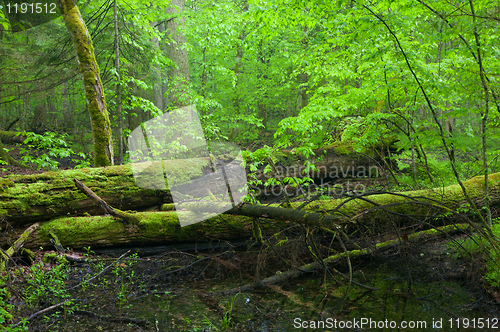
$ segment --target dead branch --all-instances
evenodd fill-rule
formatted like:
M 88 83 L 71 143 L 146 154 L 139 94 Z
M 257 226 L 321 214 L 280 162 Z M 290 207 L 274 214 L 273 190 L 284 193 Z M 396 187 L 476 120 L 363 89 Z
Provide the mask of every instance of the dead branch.
M 277 274 L 253 284 L 250 284 L 225 291 L 224 294 L 231 294 L 253 290 L 257 284 L 260 287 L 283 282 L 303 275 L 307 273 L 313 273 L 322 270 L 323 266 L 333 265 L 344 259 L 348 256 L 351 258 L 357 258 L 377 252 L 381 252 L 386 251 L 402 244 L 401 239 L 396 239 L 377 244 L 373 247 L 360 250 L 354 250 L 330 256 L 323 260 L 319 260 L 301 267 L 291 269 L 283 273 Z M 467 224 L 457 224 L 455 225 L 451 225 L 439 227 L 433 229 L 421 231 L 409 236 L 407 242 L 416 242 L 425 241 L 442 235 L 443 234 L 451 234 L 457 232 L 464 232 L 471 226 Z

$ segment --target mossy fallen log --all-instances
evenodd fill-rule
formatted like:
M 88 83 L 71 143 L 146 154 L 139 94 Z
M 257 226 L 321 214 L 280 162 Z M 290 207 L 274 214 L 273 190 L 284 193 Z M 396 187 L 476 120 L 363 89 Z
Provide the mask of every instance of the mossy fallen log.
M 404 221 L 408 222 L 425 221 L 432 223 L 437 222 L 443 225 L 443 220 L 448 220 L 448 223 L 465 222 L 464 217 L 472 215 L 472 210 L 467 202 L 459 185 L 457 184 L 444 187 L 396 193 L 365 193 L 361 192 L 347 199 L 318 200 L 311 203 L 304 209 L 316 211 L 324 211 L 343 218 L 347 222 L 384 225 L 393 221 Z M 478 176 L 463 182 L 468 194 L 479 209 L 484 205 L 484 177 Z M 491 207 L 500 206 L 500 172 L 489 175 L 489 195 Z M 302 202 L 294 202 L 291 206 L 297 208 Z
M 274 206 L 269 206 L 246 204 L 239 205 L 227 210 L 225 203 L 209 202 L 186 202 L 178 205 L 178 208 L 184 210 L 194 213 L 217 213 L 232 214 L 256 218 L 267 218 L 289 222 L 293 222 L 311 226 L 317 226 L 330 228 L 334 229 L 343 225 L 347 220 L 338 216 L 334 216 L 321 213 L 316 213 L 308 211 L 304 211 L 295 209 L 281 208 Z M 162 205 L 162 208 L 170 209 L 169 205 Z
M 307 206 L 307 210 L 324 211 L 334 211 L 325 219 L 326 214 L 298 212 L 291 209 L 283 209 L 272 207 L 245 205 L 231 209 L 221 216 L 212 217 L 205 221 L 180 228 L 177 213 L 211 213 L 213 209 L 206 211 L 195 208 L 190 211 L 179 211 L 140 213 L 134 214 L 138 221 L 137 223 L 127 223 L 119 218 L 108 216 L 95 216 L 71 218 L 59 218 L 42 224 L 34 236 L 29 241 L 28 247 L 50 246 L 50 232 L 51 228 L 65 247 L 79 248 L 87 246 L 96 247 L 131 246 L 203 241 L 203 239 L 233 239 L 248 238 L 252 236 L 252 219 L 258 217 L 280 219 L 285 226 L 287 221 L 291 221 L 332 228 L 339 225 L 355 222 L 370 227 L 378 227 L 390 225 L 395 220 L 405 223 L 415 224 L 415 220 L 425 220 L 440 225 L 465 220 L 456 211 L 464 212 L 467 207 L 462 193 L 457 184 L 439 189 L 414 191 L 400 194 L 383 194 L 371 196 L 353 197 L 348 201 L 340 200 L 316 201 Z M 482 177 L 477 177 L 464 182 L 470 195 L 479 207 L 483 201 L 484 181 Z M 490 187 L 491 207 L 500 204 L 500 173 L 490 175 Z M 187 206 L 201 203 L 182 203 Z M 302 203 L 293 203 L 295 207 Z
M 206 242 L 216 240 L 249 239 L 252 235 L 252 218 L 241 216 L 226 215 L 213 217 L 199 223 L 184 227 L 180 227 L 176 211 L 168 212 L 142 212 L 134 214 L 139 222 L 135 224 L 126 224 L 121 219 L 110 216 L 69 217 L 57 218 L 47 222 L 41 223 L 40 227 L 34 232 L 25 244 L 25 248 L 52 248 L 51 233 L 55 234 L 65 248 L 80 249 L 85 247 L 98 248 L 129 246 L 148 246 L 162 244 L 189 242 Z M 281 230 L 278 223 L 262 223 L 261 228 L 265 231 L 276 231 Z M 177 213 L 190 213 L 185 210 Z M 286 223 L 282 222 L 281 227 L 285 227 Z
M 291 209 L 279 208 L 277 204 L 272 204 L 268 206 L 246 204 L 229 210 L 223 213 L 239 214 L 254 217 L 264 217 L 280 220 L 284 220 L 301 223 L 305 225 L 326 227 L 334 229 L 339 226 L 355 223 L 368 225 L 373 224 L 384 226 L 394 221 L 412 222 L 419 221 L 442 224 L 444 220 L 448 223 L 464 222 L 466 217 L 470 215 L 471 210 L 459 185 L 452 185 L 446 187 L 396 193 L 368 193 L 359 192 L 346 199 L 317 200 L 310 203 L 303 210 L 295 210 L 305 202 L 294 202 Z M 484 203 L 484 178 L 480 176 L 463 182 L 469 194 L 477 207 L 481 208 Z M 204 203 L 196 202 L 184 202 L 179 207 L 192 211 L 211 212 L 225 211 L 224 207 L 218 207 L 217 202 Z M 500 173 L 490 174 L 490 206 L 500 205 Z M 171 208 L 167 204 L 165 208 Z
M 26 138 L 26 137 L 23 132 L 10 131 L 6 131 L 0 130 L 0 140 L 5 144 L 19 143 L 23 143 Z
M 109 246 L 131 244 L 153 244 L 199 240 L 199 237 L 226 238 L 251 237 L 251 218 L 257 217 L 279 219 L 283 222 L 289 221 L 332 228 L 336 226 L 355 222 L 372 227 L 385 226 L 396 220 L 412 224 L 418 219 L 441 225 L 445 220 L 442 216 L 446 214 L 446 223 L 464 222 L 463 215 L 458 215 L 455 211 L 466 212 L 467 205 L 459 186 L 454 185 L 443 188 L 408 192 L 397 194 L 382 194 L 370 196 L 353 197 L 348 200 L 315 201 L 305 208 L 310 211 L 323 211 L 322 214 L 272 207 L 245 205 L 228 210 L 221 218 L 232 222 L 227 223 L 217 217 L 186 227 L 179 227 L 177 213 L 202 213 L 213 212 L 211 207 L 208 211 L 196 210 L 199 203 L 182 203 L 192 211 L 172 211 L 160 213 L 134 214 L 146 218 L 135 225 L 128 225 L 119 219 L 109 217 L 65 218 L 43 223 L 39 233 L 46 227 L 53 225 L 61 225 L 54 228 L 64 227 L 66 233 L 71 235 L 63 239 L 61 234 L 55 232 L 65 246 Z M 469 194 L 479 207 L 483 203 L 484 178 L 477 177 L 464 182 Z M 500 205 L 500 172 L 490 175 L 490 188 L 491 206 Z M 201 233 L 189 233 L 194 236 L 181 236 L 192 229 L 202 229 Z M 89 227 L 97 227 L 88 234 L 83 231 Z M 323 212 L 335 210 L 328 216 Z M 301 203 L 292 203 L 295 208 Z M 234 222 L 237 227 L 228 226 Z M 236 217 L 230 214 L 241 214 Z M 78 234 L 74 239 L 72 234 Z M 152 225 L 159 225 L 155 229 Z
M 94 214 L 99 214 L 103 211 L 75 187 L 73 179 L 77 178 L 86 183 L 88 187 L 114 207 L 124 210 L 135 210 L 156 205 L 173 202 L 168 189 L 145 189 L 136 185 L 131 165 L 99 168 L 93 168 L 57 171 L 31 175 L 12 175 L 0 179 L 0 217 L 2 217 L 14 227 L 18 227 L 29 223 L 49 220 L 56 217 L 81 215 L 85 213 Z M 178 173 L 187 178 L 193 178 L 203 175 L 203 170 L 210 165 L 208 158 L 197 158 L 189 160 L 170 161 L 166 167 L 172 168 L 171 173 L 176 172 L 175 167 L 179 168 Z
M 320 149 L 313 150 L 314 154 L 306 158 L 295 153 L 295 150 L 287 150 L 278 152 L 275 156 L 277 160 L 276 164 L 276 168 L 280 175 L 286 177 L 303 177 L 308 176 L 315 180 L 343 178 L 355 178 L 376 177 L 380 176 L 380 166 L 385 165 L 383 159 L 386 155 L 385 149 L 390 149 L 393 153 L 397 153 L 393 147 L 394 139 L 391 139 L 376 147 L 364 147 L 361 151 L 357 151 L 355 147 L 355 142 L 351 141 L 335 142 Z M 273 171 L 264 175 L 264 167 L 260 167 L 257 178 L 264 181 L 268 178 L 276 176 Z M 316 166 L 315 170 L 309 169 L 304 163 L 306 159 Z

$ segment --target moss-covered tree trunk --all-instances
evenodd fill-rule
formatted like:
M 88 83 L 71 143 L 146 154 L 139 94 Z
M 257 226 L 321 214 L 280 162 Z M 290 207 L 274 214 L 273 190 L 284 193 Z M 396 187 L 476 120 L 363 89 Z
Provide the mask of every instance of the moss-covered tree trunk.
M 286 150 L 279 152 L 276 156 L 276 170 L 284 177 L 301 177 L 309 176 L 315 180 L 325 180 L 325 182 L 339 178 L 355 178 L 378 177 L 383 175 L 384 170 L 379 167 L 384 164 L 380 151 L 384 149 L 394 149 L 393 140 L 388 139 L 377 146 L 363 148 L 360 152 L 356 151 L 355 143 L 351 141 L 337 142 L 321 148 L 314 151 L 314 155 L 307 159 L 316 166 L 316 170 L 310 170 L 306 172 L 307 166 L 304 164 L 305 158 L 294 153 Z M 257 180 L 265 181 L 270 177 L 275 177 L 274 171 L 264 174 L 264 170 L 266 165 L 262 165 L 257 173 Z M 246 169 L 249 173 L 250 166 Z
M 32 248 L 50 245 L 50 231 L 57 235 L 64 247 L 81 248 L 85 246 L 98 247 L 128 246 L 203 241 L 212 239 L 225 240 L 247 238 L 252 237 L 252 221 L 256 217 L 274 219 L 272 223 L 260 223 L 263 230 L 277 231 L 276 227 L 283 227 L 293 222 L 309 225 L 316 225 L 335 229 L 339 226 L 354 223 L 372 228 L 384 227 L 398 225 L 402 227 L 407 225 L 418 226 L 420 221 L 438 226 L 464 221 L 463 215 L 453 214 L 442 217 L 452 211 L 464 210 L 467 203 L 458 185 L 454 185 L 436 190 L 424 190 L 409 192 L 404 196 L 400 194 L 385 194 L 363 197 L 371 201 L 356 199 L 347 202 L 343 200 L 318 201 L 307 206 L 309 211 L 313 210 L 321 212 L 337 209 L 337 211 L 324 216 L 317 213 L 310 213 L 272 207 L 246 205 L 228 210 L 223 214 L 186 227 L 180 227 L 178 213 L 202 213 L 206 212 L 193 210 L 189 205 L 198 203 L 182 203 L 188 207 L 188 211 L 178 211 L 139 213 L 135 214 L 136 223 L 127 222 L 118 217 L 106 216 L 68 217 L 56 218 L 48 222 L 44 222 L 25 246 Z M 130 201 L 134 194 L 148 193 L 135 189 L 129 193 L 124 190 L 131 184 L 125 183 L 122 188 L 117 187 L 124 177 L 113 178 L 120 166 L 101 169 L 92 169 L 88 171 L 106 170 L 111 173 L 90 173 L 85 180 L 89 186 L 108 202 L 123 202 L 114 195 L 122 191 Z M 480 176 L 464 182 L 474 202 L 479 205 L 484 198 L 484 179 Z M 500 205 L 500 172 L 491 176 L 491 185 L 489 189 L 492 207 Z M 155 197 L 155 191 L 151 191 L 151 195 L 144 198 L 156 203 L 163 200 L 159 191 Z M 71 179 L 67 179 L 75 191 L 71 195 L 85 195 L 78 192 Z M 77 197 L 68 204 L 82 204 L 83 200 Z M 0 240 L 0 245 L 6 245 L 7 232 L 5 238 Z M 29 196 L 36 200 L 42 198 L 33 193 Z M 56 182 L 61 186 L 66 179 L 60 179 Z M 25 229 L 17 224 L 17 231 L 21 232 Z M 87 200 L 86 205 L 95 206 L 93 202 Z M 97 207 L 97 214 L 103 214 L 102 209 Z M 57 187 L 51 187 L 51 191 L 57 193 Z M 18 237 L 11 233 L 12 242 Z M 38 183 L 38 187 L 44 187 L 45 183 Z M 58 202 L 65 199 L 63 197 L 58 197 Z M 301 203 L 294 203 L 294 208 Z M 56 204 L 53 209 L 60 209 Z M 106 189 L 101 188 L 106 183 Z
M 137 187 L 131 165 L 100 168 L 94 168 L 74 170 L 68 170 L 30 175 L 12 175 L 0 179 L 0 218 L 5 220 L 17 228 L 33 222 L 49 220 L 56 217 L 81 215 L 85 213 L 96 214 L 103 214 L 102 209 L 96 205 L 75 187 L 74 178 L 81 180 L 104 200 L 114 207 L 124 210 L 139 210 L 143 208 L 173 202 L 169 190 L 149 189 Z M 186 180 L 202 176 L 205 169 L 210 170 L 208 157 L 168 163 L 170 173 L 182 168 Z
M 61 11 L 66 26 L 72 37 L 80 69 L 83 79 L 88 108 L 91 118 L 94 146 L 94 166 L 97 167 L 113 165 L 113 152 L 111 127 L 102 84 L 100 77 L 99 70 L 95 57 L 91 37 L 89 33 L 77 6 L 74 0 L 58 0 L 59 7 Z
M 0 139 L 0 160 L 1 160 L 9 164 L 9 165 L 13 165 L 22 166 L 22 164 L 10 156 L 6 150 L 5 150 L 2 142 Z
M 222 220 L 219 216 L 184 227 L 180 227 L 176 212 L 152 212 L 135 214 L 141 221 L 137 224 L 127 224 L 118 218 L 110 216 L 76 217 L 67 217 L 55 219 L 41 224 L 39 229 L 33 233 L 25 244 L 25 248 L 37 249 L 41 246 L 48 249 L 52 247 L 50 231 L 56 235 L 64 248 L 81 249 L 85 247 L 98 248 L 112 247 L 164 245 L 164 244 L 205 242 L 221 240 L 248 239 L 252 237 L 252 218 L 241 216 L 224 215 Z M 264 231 L 279 232 L 280 227 L 285 227 L 285 222 L 266 224 L 262 225 Z M 6 245 L 5 239 L 0 239 L 0 245 Z
M 0 129 L 0 138 L 1 142 L 6 144 L 19 143 L 23 143 L 26 138 L 26 136 L 22 135 L 22 132 L 10 131 L 1 131 Z

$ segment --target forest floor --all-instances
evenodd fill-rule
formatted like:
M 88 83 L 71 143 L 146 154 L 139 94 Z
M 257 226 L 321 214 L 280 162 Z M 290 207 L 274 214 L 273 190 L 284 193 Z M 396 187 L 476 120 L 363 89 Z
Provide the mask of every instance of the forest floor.
M 221 294 L 225 290 L 252 282 L 256 274 L 256 267 L 260 265 L 260 279 L 286 270 L 288 266 L 275 257 L 259 257 L 260 248 L 256 246 L 243 251 L 169 252 L 155 256 L 120 260 L 112 269 L 95 280 L 84 289 L 75 290 L 70 294 L 86 309 L 47 318 L 35 318 L 30 325 L 30 331 L 87 331 L 91 330 L 112 331 L 154 331 L 158 330 L 181 331 L 205 331 L 211 326 L 228 327 L 227 331 L 288 331 L 292 329 L 294 316 L 314 321 L 331 317 L 342 319 L 368 317 L 375 319 L 382 317 L 397 320 L 403 316 L 408 320 L 416 317 L 420 319 L 465 317 L 471 319 L 475 317 L 491 318 L 500 316 L 499 295 L 484 285 L 481 275 L 483 264 L 480 258 L 458 259 L 449 238 L 431 242 L 405 246 L 351 262 L 353 267 L 353 278 L 364 285 L 380 289 L 372 292 L 352 286 L 349 294 L 345 299 L 346 283 L 342 278 L 324 276 L 321 272 L 289 281 L 285 284 L 258 289 L 237 296 Z M 68 287 L 80 283 L 85 274 L 98 272 L 96 261 L 73 266 L 66 282 Z M 295 250 L 296 259 L 302 261 L 310 260 L 304 248 L 297 252 L 298 242 L 291 241 L 282 247 L 275 248 L 286 257 L 286 251 Z M 335 266 L 340 272 L 349 274 L 345 262 Z M 461 235 L 454 238 L 459 241 L 465 238 Z M 88 256 L 91 261 L 98 257 Z M 137 320 L 137 324 L 127 319 Z
M 337 276 L 327 277 L 320 273 L 288 281 L 285 285 L 273 286 L 236 296 L 221 295 L 224 290 L 253 282 L 256 275 L 261 279 L 289 269 L 290 262 L 297 266 L 311 262 L 311 258 L 298 229 L 291 232 L 284 243 L 271 249 L 255 245 L 245 250 L 229 249 L 192 252 L 168 251 L 156 256 L 127 258 L 113 263 L 115 258 L 104 255 L 88 255 L 89 262 L 75 263 L 68 267 L 65 288 L 77 286 L 82 280 L 98 273 L 108 264 L 112 265 L 109 271 L 101 275 L 86 286 L 79 286 L 67 294 L 81 305 L 77 311 L 59 310 L 65 315 L 43 315 L 30 321 L 30 331 L 87 331 L 91 330 L 114 331 L 155 331 L 155 319 L 162 330 L 201 331 L 211 326 L 223 327 L 227 323 L 230 331 L 287 331 L 293 328 L 293 317 L 319 319 L 332 316 L 347 319 L 354 317 L 378 317 L 378 312 L 392 312 L 393 317 L 411 317 L 413 311 L 419 312 L 424 305 L 428 314 L 444 317 L 498 317 L 500 300 L 497 290 L 491 289 L 483 279 L 485 265 L 482 257 L 458 258 L 455 249 L 449 245 L 450 238 L 431 242 L 407 245 L 352 262 L 353 279 L 381 291 L 369 292 L 352 287 L 346 298 L 346 281 Z M 37 174 L 48 170 L 1 165 L 0 177 L 12 174 Z M 362 179 L 367 189 L 387 189 L 387 178 Z M 61 265 L 40 262 L 47 250 L 38 250 L 34 265 L 46 271 L 55 270 Z M 371 239 L 353 238 L 363 245 L 386 240 L 395 236 L 388 230 L 386 234 L 379 234 Z M 17 146 L 9 146 L 9 152 L 17 161 L 22 159 Z M 73 168 L 76 164 L 68 160 L 59 160 L 61 169 Z M 22 307 L 25 302 L 17 292 L 12 301 Z M 21 277 L 15 286 L 20 290 L 29 287 Z M 25 305 L 20 317 L 26 317 L 34 312 Z M 44 307 L 46 303 L 56 303 L 49 298 L 43 298 L 37 305 Z M 344 264 L 334 267 L 344 274 L 350 273 Z M 149 325 L 134 324 L 134 320 L 148 320 Z M 55 297 L 64 293 L 48 286 Z M 34 272 L 23 266 L 25 276 Z M 328 247 L 332 244 L 319 242 L 319 246 Z M 459 235 L 456 240 L 464 239 L 465 235 Z M 35 283 L 31 287 L 41 287 Z

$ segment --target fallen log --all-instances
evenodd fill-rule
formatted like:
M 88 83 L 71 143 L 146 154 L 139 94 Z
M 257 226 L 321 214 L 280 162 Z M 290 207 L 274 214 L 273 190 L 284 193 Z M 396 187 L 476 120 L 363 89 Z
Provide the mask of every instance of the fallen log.
M 81 249 L 89 246 L 93 248 L 105 248 L 125 246 L 141 246 L 162 245 L 171 243 L 192 242 L 207 242 L 218 240 L 248 239 L 252 237 L 252 217 L 226 215 L 213 217 L 201 222 L 184 227 L 180 227 L 177 213 L 190 213 L 187 211 L 171 212 L 141 212 L 133 214 L 139 222 L 135 224 L 124 223 L 121 219 L 109 216 L 66 217 L 58 218 L 42 223 L 25 244 L 25 247 L 37 249 L 41 247 L 48 248 L 52 246 L 50 232 L 54 233 L 65 248 Z M 277 232 L 288 225 L 284 222 L 276 222 L 274 223 L 262 223 L 261 228 L 265 231 Z
M 105 213 L 122 219 L 128 223 L 134 224 L 138 224 L 139 221 L 133 214 L 124 212 L 120 210 L 114 208 L 109 205 L 89 188 L 87 186 L 77 179 L 74 179 L 74 182 L 77 188 L 81 191 L 88 197 L 97 205 L 103 209 Z
M 346 219 L 338 216 L 334 216 L 321 213 L 316 213 L 308 211 L 304 211 L 293 209 L 281 208 L 273 206 L 269 206 L 246 204 L 241 204 L 230 209 L 226 210 L 224 203 L 210 202 L 201 203 L 199 202 L 184 202 L 186 203 L 179 204 L 177 208 L 195 213 L 217 213 L 232 214 L 258 218 L 267 218 L 289 222 L 294 222 L 310 226 L 317 226 L 331 228 L 335 228 L 339 227 L 347 221 Z
M 27 245 L 30 249 L 50 245 L 49 229 L 53 230 L 65 247 L 80 248 L 87 246 L 100 247 L 165 244 L 169 243 L 192 242 L 215 239 L 239 239 L 252 237 L 252 220 L 257 217 L 273 219 L 274 224 L 270 223 L 265 226 L 274 232 L 286 226 L 288 222 L 297 222 L 312 226 L 334 228 L 355 222 L 370 227 L 383 227 L 396 220 L 402 223 L 413 224 L 418 220 L 433 223 L 437 226 L 464 221 L 465 215 L 455 211 L 465 212 L 466 202 L 459 187 L 455 185 L 445 188 L 368 196 L 358 195 L 345 200 L 315 201 L 306 207 L 308 211 L 299 211 L 292 209 L 284 209 L 273 206 L 269 207 L 244 204 L 226 211 L 222 218 L 217 216 L 196 224 L 181 228 L 178 219 L 178 213 L 207 213 L 208 218 L 213 211 L 210 205 L 219 203 L 202 204 L 193 202 L 186 202 L 180 205 L 189 207 L 192 211 L 179 211 L 140 213 L 132 214 L 137 221 L 126 224 L 119 218 L 108 216 L 93 216 L 76 218 L 70 217 L 56 219 L 43 224 Z M 464 182 L 471 195 L 479 207 L 482 203 L 484 182 L 481 176 Z M 500 173 L 490 175 L 490 187 L 491 207 L 500 204 Z M 291 204 L 296 208 L 302 202 Z M 324 211 L 319 214 L 311 211 Z M 276 225 L 274 229 L 270 225 Z
M 26 138 L 26 137 L 23 132 L 9 131 L 4 131 L 0 130 L 0 140 L 5 144 L 19 143 L 23 143 Z
M 146 189 L 137 187 L 131 165 L 100 168 L 91 168 L 48 172 L 40 174 L 28 175 L 12 175 L 0 179 L 0 217 L 4 218 L 13 226 L 18 228 L 30 223 L 49 220 L 56 217 L 81 215 L 85 213 L 94 214 L 100 214 L 102 210 L 74 186 L 73 179 L 78 178 L 87 184 L 87 186 L 112 205 L 123 210 L 134 210 L 173 202 L 169 190 L 165 189 Z M 185 178 L 190 179 L 203 175 L 203 170 L 209 166 L 209 158 L 194 158 L 196 159 L 172 161 L 166 166 L 174 169 L 179 168 L 178 172 Z
M 472 211 L 462 192 L 461 187 L 457 184 L 445 187 L 412 191 L 396 193 L 359 192 L 346 199 L 317 200 L 306 206 L 306 210 L 323 211 L 344 218 L 346 223 L 351 222 L 375 225 L 384 225 L 393 221 L 425 221 L 442 225 L 444 219 L 449 223 L 463 222 L 466 215 L 471 215 Z M 484 207 L 484 177 L 478 176 L 463 182 L 471 199 L 478 208 Z M 500 205 L 500 172 L 489 175 L 489 195 L 491 207 Z M 301 206 L 303 202 L 294 202 L 291 207 Z
M 49 220 L 55 217 L 71 215 L 76 216 L 86 213 L 98 214 L 100 209 L 74 187 L 72 182 L 72 178 L 79 178 L 111 205 L 122 210 L 136 210 L 172 202 L 169 190 L 153 189 L 144 189 L 137 186 L 134 177 L 131 165 L 111 167 L 61 171 L 32 175 L 13 175 L 0 179 L 0 217 L 3 217 L 16 228 L 30 223 Z M 175 168 L 177 163 L 179 176 L 190 179 L 203 175 L 210 163 L 209 158 L 198 158 L 189 160 L 179 160 L 168 164 Z
M 342 178 L 357 178 L 376 177 L 381 176 L 381 167 L 384 165 L 385 149 L 389 149 L 394 153 L 398 153 L 393 145 L 395 139 L 391 139 L 376 147 L 365 147 L 359 152 L 355 150 L 355 142 L 349 141 L 335 142 L 329 145 L 313 151 L 313 155 L 307 158 L 308 161 L 316 166 L 315 170 L 310 169 L 304 164 L 306 158 L 296 154 L 294 150 L 287 150 L 276 152 L 275 157 L 277 162 L 275 167 L 282 177 L 295 177 L 302 178 L 308 176 L 315 180 L 322 180 L 327 181 Z M 275 172 L 265 173 L 263 166 L 258 169 L 256 176 L 259 180 L 264 181 L 271 177 L 275 177 Z
M 110 220 L 98 219 L 96 224 L 93 219 L 79 218 L 68 218 L 56 219 L 43 225 L 35 239 L 26 245 L 35 247 L 47 245 L 51 238 L 55 238 L 66 246 L 77 248 L 88 246 L 97 247 L 115 246 L 127 244 L 129 246 L 151 245 L 159 243 L 188 242 L 198 241 L 209 235 L 210 240 L 219 239 L 238 239 L 243 235 L 250 236 L 251 224 L 252 219 L 238 216 L 213 217 L 214 213 L 224 212 L 225 209 L 218 202 L 192 203 L 183 203 L 178 206 L 179 211 L 172 211 L 160 213 L 129 213 L 113 208 L 78 179 L 74 179 L 76 187 L 92 200 L 94 204 L 101 207 L 105 213 L 115 217 Z M 288 222 L 293 221 L 313 226 L 319 226 L 335 228 L 338 217 L 295 210 L 241 204 L 225 212 L 248 216 L 254 218 L 259 217 L 272 218 Z M 192 213 L 205 217 L 206 221 L 181 228 L 179 223 L 180 215 Z M 210 221 L 215 222 L 218 230 L 218 234 L 210 234 L 212 226 Z M 238 226 L 224 221 L 228 218 L 240 223 Z M 248 225 L 246 231 L 241 223 L 246 221 Z M 85 244 L 81 241 L 90 241 Z M 279 227 L 275 227 L 276 232 Z
M 244 204 L 223 213 L 239 214 L 254 217 L 260 217 L 297 222 L 305 225 L 332 228 L 352 223 L 375 224 L 382 226 L 395 221 L 425 221 L 432 224 L 442 225 L 445 218 L 448 223 L 463 222 L 465 217 L 472 213 L 460 187 L 455 185 L 445 187 L 396 193 L 384 192 L 362 192 L 352 193 L 349 198 L 324 200 L 319 200 L 306 204 L 305 211 L 300 211 L 305 202 L 297 202 L 291 203 L 291 209 L 279 208 L 276 203 L 269 206 Z M 479 176 L 463 182 L 476 206 L 481 207 L 484 203 L 484 178 Z M 223 203 L 211 202 L 185 202 L 177 207 L 196 212 L 213 212 L 218 213 L 225 210 Z M 490 206 L 500 205 L 500 173 L 495 173 L 490 176 Z M 171 209 L 171 205 L 163 205 L 162 209 Z

